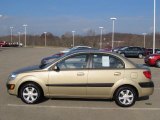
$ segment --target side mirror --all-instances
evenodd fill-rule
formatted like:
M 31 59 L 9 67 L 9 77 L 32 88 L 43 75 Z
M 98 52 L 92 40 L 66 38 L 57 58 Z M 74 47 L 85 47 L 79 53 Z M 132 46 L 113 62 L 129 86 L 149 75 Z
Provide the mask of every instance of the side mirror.
M 54 66 L 54 70 L 57 70 L 58 68 L 58 66 Z
M 55 71 L 59 71 L 60 70 L 58 66 L 56 65 L 51 69 Z

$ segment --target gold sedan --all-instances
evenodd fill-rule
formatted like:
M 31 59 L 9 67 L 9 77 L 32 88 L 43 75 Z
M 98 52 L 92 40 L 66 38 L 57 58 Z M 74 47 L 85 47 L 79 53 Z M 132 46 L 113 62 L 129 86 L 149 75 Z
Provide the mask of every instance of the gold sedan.
M 154 90 L 154 85 L 151 79 L 151 73 L 149 69 L 145 67 L 141 66 L 135 64 L 129 60 L 115 53 L 95 51 L 76 51 L 78 52 L 69 53 L 55 60 L 54 61 L 43 66 L 34 66 L 21 69 L 11 73 L 7 82 L 7 87 L 9 94 L 15 95 L 21 97 L 22 101 L 28 104 L 32 104 L 37 103 L 44 97 L 60 97 L 83 98 L 98 98 L 102 99 L 106 98 L 113 98 L 118 106 L 126 107 L 133 106 L 138 97 L 148 96 L 152 94 Z

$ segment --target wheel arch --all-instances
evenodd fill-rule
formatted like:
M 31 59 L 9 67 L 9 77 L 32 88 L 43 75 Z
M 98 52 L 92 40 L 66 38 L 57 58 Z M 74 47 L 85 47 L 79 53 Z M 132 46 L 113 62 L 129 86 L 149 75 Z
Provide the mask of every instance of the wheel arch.
M 33 81 L 29 80 L 31 81 L 26 81 L 20 84 L 19 88 L 18 86 L 18 92 L 17 90 L 18 94 L 17 96 L 20 97 L 20 91 L 23 85 L 24 86 L 26 84 L 30 83 L 34 84 L 39 87 L 43 97 L 44 95 L 44 91 L 40 84 L 34 81 Z
M 129 87 L 135 90 L 136 94 L 136 98 L 140 97 L 139 96 L 139 93 L 137 88 L 134 86 L 130 84 L 126 84 L 122 85 L 116 88 L 113 93 L 113 99 L 115 99 L 116 92 L 117 92 L 119 88 L 124 87 Z

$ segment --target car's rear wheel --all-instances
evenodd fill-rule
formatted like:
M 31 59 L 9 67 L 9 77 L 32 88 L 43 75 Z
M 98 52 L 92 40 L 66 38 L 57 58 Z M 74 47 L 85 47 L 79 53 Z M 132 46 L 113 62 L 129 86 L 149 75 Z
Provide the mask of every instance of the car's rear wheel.
M 120 87 L 116 92 L 114 97 L 116 104 L 122 107 L 129 107 L 135 104 L 136 98 L 136 94 L 135 90 L 131 87 Z
M 157 60 L 156 62 L 156 66 L 159 67 L 160 67 L 160 60 Z
M 142 56 L 144 55 L 140 54 L 137 56 L 141 59 L 144 57 Z
M 22 101 L 28 104 L 34 104 L 40 101 L 43 95 L 41 90 L 39 86 L 33 83 L 27 83 L 23 85 L 20 89 L 20 97 Z

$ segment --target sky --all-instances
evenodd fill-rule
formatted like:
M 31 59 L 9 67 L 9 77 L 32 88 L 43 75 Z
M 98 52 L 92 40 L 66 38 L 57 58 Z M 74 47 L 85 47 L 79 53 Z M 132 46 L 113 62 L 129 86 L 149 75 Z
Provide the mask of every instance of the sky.
M 103 33 L 107 33 L 112 32 L 112 20 L 109 19 L 112 17 L 116 17 L 117 19 L 115 22 L 115 32 L 124 33 L 142 34 L 143 33 L 153 33 L 153 16 L 154 0 L 0 0 L 0 15 L 2 15 L 0 18 L 0 35 L 10 35 L 10 27 L 14 26 L 13 30 L 13 34 L 18 34 L 18 32 L 24 33 L 24 29 L 23 24 L 27 24 L 27 33 L 35 35 L 40 34 L 44 32 L 50 32 L 54 35 L 60 36 L 68 32 L 76 31 L 75 34 L 83 35 L 87 34 L 87 31 L 92 30 L 96 32 L 96 34 L 100 34 L 100 30 L 99 27 L 104 27 Z M 156 0 L 156 31 L 160 33 L 160 0 Z

